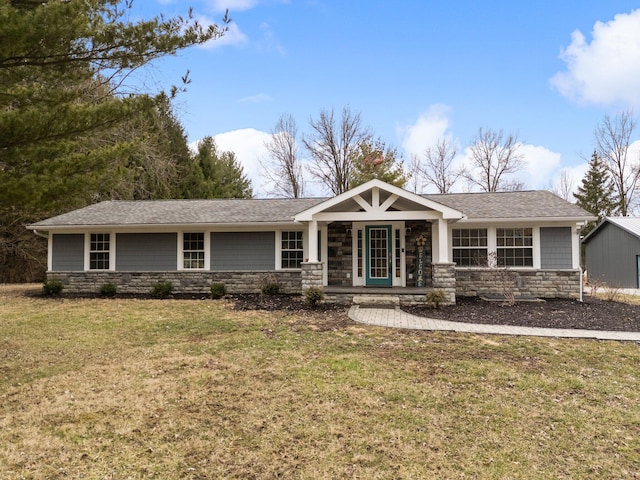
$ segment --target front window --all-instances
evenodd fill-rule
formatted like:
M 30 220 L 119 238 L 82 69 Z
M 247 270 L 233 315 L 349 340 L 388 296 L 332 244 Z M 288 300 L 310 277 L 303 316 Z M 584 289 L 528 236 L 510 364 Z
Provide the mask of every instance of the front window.
M 92 270 L 108 270 L 110 262 L 110 234 L 106 233 L 97 233 L 91 234 L 90 241 L 90 261 L 89 268 Z
M 532 228 L 498 228 L 496 231 L 497 256 L 498 266 L 513 266 L 517 267 L 522 266 L 529 267 L 533 266 L 533 235 Z
M 183 269 L 205 269 L 205 256 L 204 233 L 200 232 L 195 233 L 183 233 Z
M 281 243 L 281 268 L 285 269 L 294 268 L 301 268 L 304 253 L 303 248 L 303 231 L 293 231 L 291 232 L 282 232 Z
M 453 261 L 459 266 L 487 266 L 488 250 L 487 229 L 452 229 Z

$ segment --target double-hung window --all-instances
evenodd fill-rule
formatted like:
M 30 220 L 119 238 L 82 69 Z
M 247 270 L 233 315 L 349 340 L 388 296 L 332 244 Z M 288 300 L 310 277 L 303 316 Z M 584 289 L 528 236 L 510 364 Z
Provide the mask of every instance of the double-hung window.
M 304 253 L 303 240 L 303 231 L 283 231 L 281 234 L 281 268 L 286 269 L 296 269 L 301 268 Z
M 533 233 L 532 228 L 496 228 L 496 234 L 497 256 L 498 266 L 502 266 L 529 267 L 533 266 Z
M 200 232 L 189 232 L 183 234 L 183 269 L 205 269 L 205 246 L 204 233 Z
M 92 233 L 90 236 L 89 261 L 89 266 L 90 270 L 108 270 L 110 263 L 110 233 Z
M 452 233 L 453 261 L 459 266 L 486 266 L 488 257 L 488 242 L 487 229 L 477 228 L 469 229 L 453 229 Z

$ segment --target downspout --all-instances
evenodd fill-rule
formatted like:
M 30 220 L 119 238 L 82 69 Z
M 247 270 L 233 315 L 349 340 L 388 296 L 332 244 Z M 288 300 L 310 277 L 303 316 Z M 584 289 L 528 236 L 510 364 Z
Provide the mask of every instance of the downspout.
M 46 234 L 44 234 L 40 232 L 36 229 L 33 230 L 33 231 L 35 235 L 36 235 L 42 238 L 48 239 L 49 237 L 48 233 Z
M 579 301 L 582 302 L 583 302 L 583 277 L 584 279 L 583 271 L 581 266 L 579 266 L 580 278 L 580 292 Z

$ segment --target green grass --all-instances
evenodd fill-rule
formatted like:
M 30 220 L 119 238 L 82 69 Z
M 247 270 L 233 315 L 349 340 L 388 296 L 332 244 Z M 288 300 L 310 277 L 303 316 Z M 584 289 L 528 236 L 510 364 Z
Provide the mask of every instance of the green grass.
M 67 479 L 85 478 L 178 479 L 224 478 L 247 479 L 295 478 L 310 479 L 351 478 L 384 479 L 447 478 L 571 479 L 590 478 L 638 478 L 640 474 L 640 353 L 637 344 L 559 339 L 520 338 L 429 332 L 414 332 L 332 323 L 330 318 L 232 311 L 224 300 L 207 301 L 34 298 L 23 295 L 25 288 L 0 286 L 0 459 L 0 478 Z

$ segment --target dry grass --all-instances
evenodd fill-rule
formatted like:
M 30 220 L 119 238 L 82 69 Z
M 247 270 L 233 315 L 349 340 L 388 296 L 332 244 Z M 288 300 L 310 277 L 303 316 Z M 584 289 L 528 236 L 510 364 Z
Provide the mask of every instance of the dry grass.
M 399 331 L 353 325 L 341 326 L 326 319 L 231 311 L 223 301 L 54 300 L 24 296 L 22 287 L 0 287 L 0 478 L 199 479 L 210 478 L 261 479 L 284 478 L 321 479 L 509 478 L 514 479 L 640 478 L 640 354 L 638 344 Z

